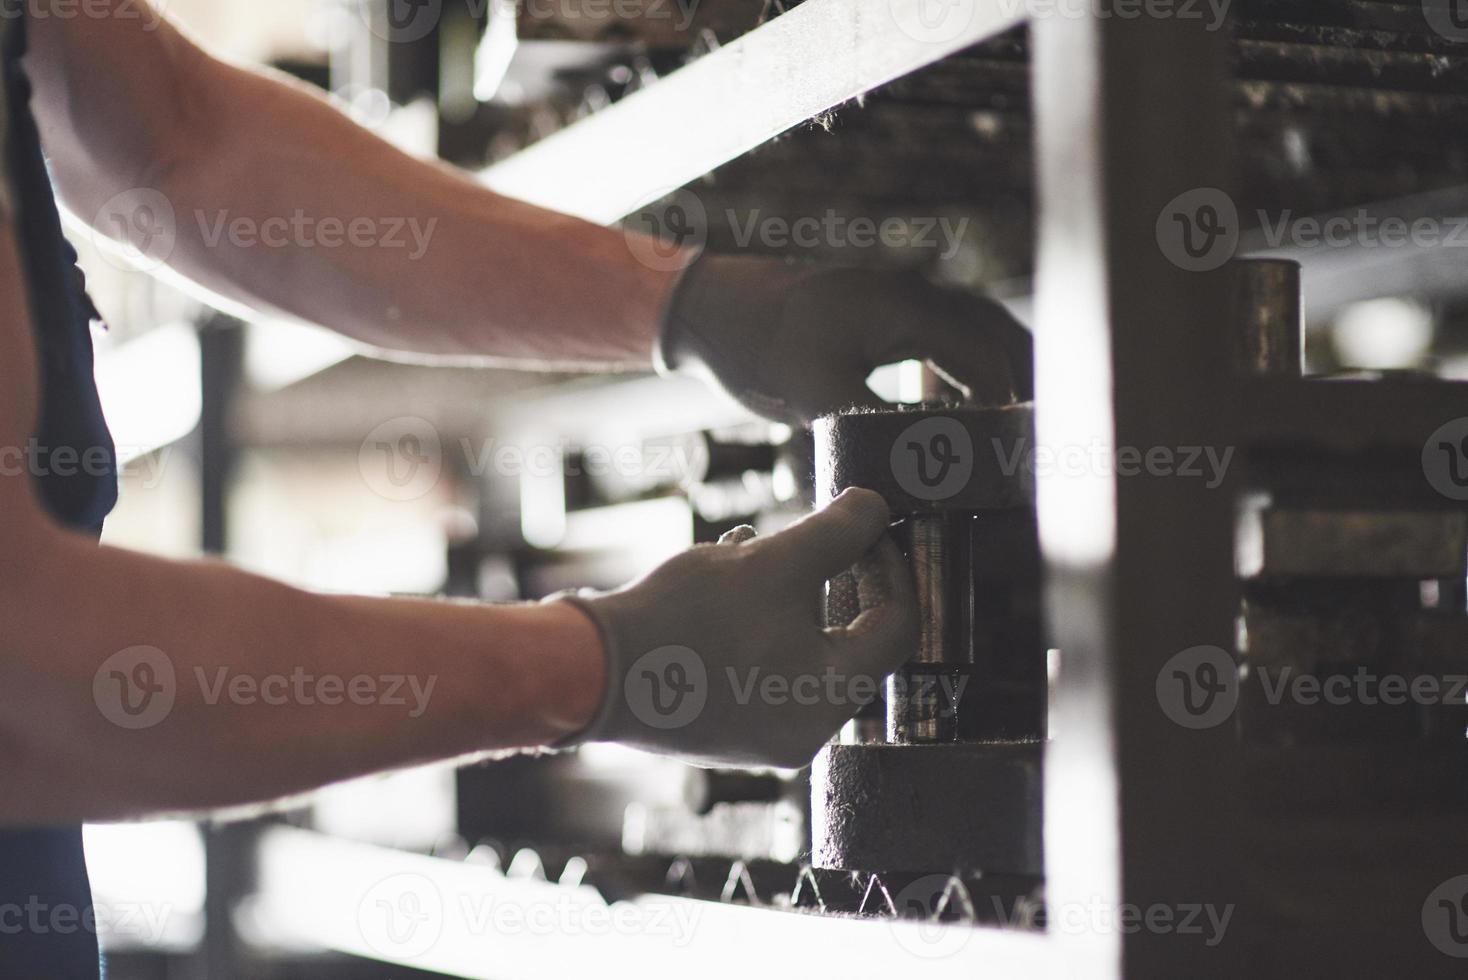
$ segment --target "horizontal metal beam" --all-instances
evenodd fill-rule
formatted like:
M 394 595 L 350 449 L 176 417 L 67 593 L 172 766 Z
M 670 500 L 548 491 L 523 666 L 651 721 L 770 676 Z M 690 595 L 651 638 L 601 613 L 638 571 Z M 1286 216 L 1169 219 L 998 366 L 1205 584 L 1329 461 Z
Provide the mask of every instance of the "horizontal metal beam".
M 475 980 L 542 980 L 546 977 L 596 976 L 614 978 L 685 976 L 739 980 L 752 976 L 826 976 L 878 980 L 930 971 L 947 976 L 1028 979 L 1062 975 L 1051 945 L 1042 935 L 1001 929 L 803 913 L 648 894 L 608 906 L 594 888 L 507 876 L 492 866 L 431 857 L 348 841 L 281 826 L 265 832 L 259 845 L 259 892 L 246 906 L 251 936 L 295 948 L 321 948 Z
M 497 163 L 482 173 L 483 182 L 498 192 L 599 223 L 612 223 L 798 124 L 874 88 L 1022 22 L 1024 5 L 1010 0 L 981 0 L 935 5 L 929 0 L 810 0 L 639 91 Z

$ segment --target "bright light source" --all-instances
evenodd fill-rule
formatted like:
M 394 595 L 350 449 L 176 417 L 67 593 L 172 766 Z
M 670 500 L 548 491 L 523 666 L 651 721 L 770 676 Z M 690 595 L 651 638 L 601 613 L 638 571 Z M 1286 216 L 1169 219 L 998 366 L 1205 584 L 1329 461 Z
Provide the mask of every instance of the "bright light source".
M 104 413 L 116 444 L 121 464 L 167 445 L 191 433 L 198 424 L 202 406 L 199 345 L 196 333 L 187 324 L 177 323 L 156 328 L 138 338 L 115 347 L 98 347 L 95 373 Z
M 183 821 L 158 821 L 132 824 L 93 824 L 84 826 L 83 834 L 87 865 L 97 911 L 99 938 L 105 951 L 132 948 L 186 950 L 197 944 L 202 935 L 205 888 L 205 858 L 202 838 L 195 824 Z
M 867 377 L 866 384 L 871 390 L 886 401 L 904 403 L 920 403 L 923 399 L 923 383 L 925 364 L 920 360 L 907 360 L 880 366 Z
M 257 389 L 267 392 L 281 389 L 313 375 L 352 356 L 356 351 L 352 344 L 342 336 L 322 328 L 281 320 L 254 320 L 246 326 L 245 369 L 247 379 Z
M 1353 303 L 1341 310 L 1334 321 L 1331 337 L 1338 358 L 1346 367 L 1388 370 L 1420 366 L 1433 340 L 1434 324 L 1431 312 L 1420 304 L 1400 298 L 1382 298 Z
M 509 69 L 518 47 L 516 26 L 517 6 L 514 0 L 495 0 L 490 8 L 487 27 L 475 54 L 474 97 L 481 102 L 488 102 L 495 96 Z

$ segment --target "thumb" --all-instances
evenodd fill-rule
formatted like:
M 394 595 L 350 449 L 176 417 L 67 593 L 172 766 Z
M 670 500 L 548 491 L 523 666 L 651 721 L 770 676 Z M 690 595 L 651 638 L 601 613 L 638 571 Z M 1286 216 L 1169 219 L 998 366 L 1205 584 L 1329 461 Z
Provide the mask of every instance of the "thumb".
M 823 509 L 807 516 L 764 541 L 765 548 L 799 578 L 824 582 L 855 564 L 884 534 L 890 518 L 888 507 L 881 495 L 871 490 L 849 487 Z
M 861 611 L 848 626 L 827 628 L 826 633 L 834 640 L 841 663 L 850 670 L 884 676 L 914 656 L 918 641 L 918 616 L 911 573 L 898 548 L 890 537 L 886 536 L 856 565 Z

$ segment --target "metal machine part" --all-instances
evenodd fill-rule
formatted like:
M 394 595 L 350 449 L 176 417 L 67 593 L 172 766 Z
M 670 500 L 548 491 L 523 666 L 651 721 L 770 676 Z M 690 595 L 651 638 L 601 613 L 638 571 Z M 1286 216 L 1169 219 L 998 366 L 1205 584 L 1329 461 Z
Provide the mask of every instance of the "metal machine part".
M 1357 436 L 1350 440 L 1297 433 L 1256 441 L 1249 448 L 1247 482 L 1236 516 L 1235 566 L 1242 595 L 1239 636 L 1242 659 L 1237 719 L 1245 743 L 1282 753 L 1265 771 L 1251 762 L 1248 773 L 1270 780 L 1272 807 L 1283 810 L 1294 791 L 1307 800 L 1307 780 L 1279 778 L 1295 758 L 1301 770 L 1309 765 L 1304 752 L 1374 742 L 1388 759 L 1396 752 L 1404 766 L 1426 741 L 1461 740 L 1464 720 L 1461 699 L 1393 696 L 1392 684 L 1408 690 L 1448 690 L 1441 677 L 1461 669 L 1462 658 L 1445 663 L 1424 655 L 1434 636 L 1463 633 L 1464 584 L 1468 571 L 1468 510 L 1431 487 L 1422 462 L 1425 431 L 1375 431 L 1348 419 Z M 1297 400 L 1333 394 L 1347 381 L 1291 379 L 1300 301 L 1297 275 L 1287 268 L 1238 263 L 1235 300 L 1253 373 L 1281 375 Z M 1315 690 L 1360 692 L 1348 697 L 1312 694 Z M 1331 405 L 1316 405 L 1317 418 L 1330 416 Z M 1442 423 L 1430 414 L 1426 431 Z
M 920 617 L 920 641 L 908 665 L 888 679 L 882 740 L 892 743 L 931 743 L 955 741 L 963 736 L 962 711 L 967 689 L 975 675 L 975 650 L 982 645 L 975 634 L 975 553 L 983 546 L 975 541 L 980 514 L 1026 510 L 1033 493 L 1033 476 L 1026 457 L 1033 440 L 1033 407 L 1026 404 L 990 408 L 928 406 L 883 412 L 860 411 L 828 417 L 816 424 L 816 498 L 827 501 L 851 485 L 880 491 L 901 523 L 899 536 L 913 570 Z M 838 576 L 828 591 L 828 618 L 834 625 L 849 622 L 857 610 L 852 581 Z M 1014 655 L 1034 658 L 1035 703 L 1043 704 L 1043 671 L 1038 650 Z M 1025 566 L 1022 553 L 1038 546 L 1023 537 L 1003 543 L 1016 552 L 1015 565 Z M 1035 737 L 1043 732 L 1038 717 L 1028 730 L 987 732 L 990 736 Z
M 946 745 L 831 745 L 822 750 L 812 765 L 812 864 L 818 868 L 857 869 L 882 872 L 958 869 L 1040 876 L 1042 853 L 1040 811 L 1042 788 L 1042 742 L 958 743 Z
M 1289 259 L 1267 258 L 1236 259 L 1231 265 L 1234 320 L 1237 326 L 1234 331 L 1236 368 L 1247 374 L 1298 377 L 1303 373 L 1304 346 L 1302 325 L 1303 311 L 1299 263 Z
M 1043 638 L 1039 623 L 1039 561 L 1032 500 L 1032 405 L 997 407 L 927 405 L 884 412 L 854 412 L 821 419 L 815 427 L 817 500 L 828 500 L 851 485 L 883 492 L 896 521 L 895 532 L 912 568 L 920 622 L 918 641 L 907 664 L 889 677 L 883 703 L 858 717 L 842 743 L 826 747 L 812 767 L 812 862 L 817 868 L 908 872 L 961 870 L 1039 875 L 1040 767 L 1046 697 Z M 832 625 L 848 623 L 860 608 L 850 573 L 833 578 L 827 593 L 827 618 Z

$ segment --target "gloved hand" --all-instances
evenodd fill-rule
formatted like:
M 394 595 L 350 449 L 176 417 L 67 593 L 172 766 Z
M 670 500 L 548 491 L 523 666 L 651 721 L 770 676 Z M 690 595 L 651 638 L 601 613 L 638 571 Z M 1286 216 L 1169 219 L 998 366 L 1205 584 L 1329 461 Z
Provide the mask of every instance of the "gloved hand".
M 887 532 L 888 507 L 875 492 L 851 488 L 820 511 L 767 538 L 755 538 L 752 527 L 735 528 L 714 545 L 698 546 L 673 558 L 642 579 L 616 592 L 553 597 L 576 605 L 597 624 L 607 656 L 607 690 L 602 707 L 588 728 L 570 742 L 611 741 L 708 765 L 799 767 L 805 765 L 842 723 L 879 694 L 882 678 L 910 657 L 918 638 L 910 572 Z M 821 584 L 855 564 L 862 612 L 845 628 L 822 628 Z
M 978 404 L 1003 404 L 1032 397 L 1032 347 L 1029 333 L 995 301 L 932 285 L 916 273 L 816 267 L 760 257 L 704 254 L 691 263 L 672 293 L 661 329 L 657 352 L 661 369 L 700 368 L 752 412 L 799 425 L 823 414 L 854 406 L 883 407 L 884 403 L 864 384 L 875 367 L 907 359 L 923 359 Z

